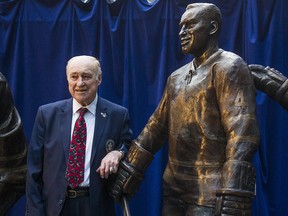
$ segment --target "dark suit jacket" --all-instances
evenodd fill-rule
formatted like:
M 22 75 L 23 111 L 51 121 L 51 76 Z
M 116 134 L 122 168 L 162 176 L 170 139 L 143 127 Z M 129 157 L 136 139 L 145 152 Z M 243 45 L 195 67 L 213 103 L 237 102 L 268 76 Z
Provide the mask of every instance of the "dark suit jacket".
M 29 216 L 55 216 L 59 215 L 65 200 L 65 195 L 67 187 L 67 183 L 65 177 L 65 172 L 71 136 L 72 108 L 72 98 L 41 106 L 38 111 L 35 122 L 28 151 L 28 155 L 27 194 L 27 210 Z M 90 199 L 92 210 L 91 215 L 98 216 L 105 216 L 114 215 L 114 204 L 113 200 L 108 194 L 106 188 L 107 180 L 102 180 L 96 170 L 100 165 L 102 159 L 107 153 L 107 143 L 114 143 L 113 149 L 125 148 L 129 149 L 132 134 L 130 127 L 130 123 L 128 109 L 108 101 L 98 96 L 98 101 L 96 111 L 96 120 L 91 158 L 90 181 Z

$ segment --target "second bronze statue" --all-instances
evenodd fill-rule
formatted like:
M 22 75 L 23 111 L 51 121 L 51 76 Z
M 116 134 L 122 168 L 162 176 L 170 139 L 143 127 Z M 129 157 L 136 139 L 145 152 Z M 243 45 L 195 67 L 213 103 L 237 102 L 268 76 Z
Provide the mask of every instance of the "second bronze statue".
M 27 168 L 26 164 L 26 160 L 27 146 L 22 123 L 20 116 L 14 104 L 13 98 L 7 81 L 1 72 L 0 75 L 0 215 L 6 215 L 7 212 L 19 198 L 25 194 L 26 172 Z
M 165 144 L 167 138 L 169 146 L 168 162 L 163 177 L 163 199 L 162 216 L 203 215 L 207 216 L 218 215 L 251 215 L 251 206 L 255 188 L 255 172 L 252 162 L 253 155 L 258 146 L 259 134 L 256 116 L 256 90 L 251 72 L 248 66 L 241 57 L 218 47 L 218 38 L 222 25 L 222 20 L 220 11 L 215 5 L 206 3 L 196 3 L 188 5 L 181 19 L 180 24 L 181 29 L 179 33 L 183 53 L 193 55 L 195 59 L 175 71 L 169 76 L 161 101 L 138 137 L 133 142 L 125 160 L 121 163 L 117 178 L 111 189 L 111 194 L 118 199 L 123 194 L 131 197 L 137 190 L 145 171 L 151 162 L 155 153 Z

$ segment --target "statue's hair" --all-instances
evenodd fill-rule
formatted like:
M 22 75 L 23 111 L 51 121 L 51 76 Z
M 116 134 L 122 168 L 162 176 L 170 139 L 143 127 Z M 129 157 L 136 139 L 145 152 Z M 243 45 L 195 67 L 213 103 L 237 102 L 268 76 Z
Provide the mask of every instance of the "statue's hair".
M 206 18 L 207 20 L 207 21 L 211 22 L 212 21 L 216 21 L 218 24 L 218 32 L 220 32 L 222 25 L 222 17 L 220 9 L 215 5 L 210 3 L 191 3 L 193 4 L 188 4 L 186 8 L 186 11 L 193 8 L 199 8 L 200 10 L 199 14 Z

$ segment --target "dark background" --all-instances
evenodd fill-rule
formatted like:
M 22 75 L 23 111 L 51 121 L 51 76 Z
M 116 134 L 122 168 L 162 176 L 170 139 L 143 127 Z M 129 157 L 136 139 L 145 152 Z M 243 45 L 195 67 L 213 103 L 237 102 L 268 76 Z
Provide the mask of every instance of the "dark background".
M 186 56 L 182 54 L 178 35 L 180 18 L 187 4 L 197 1 L 179 0 L 156 0 L 152 5 L 145 0 L 119 0 L 109 6 L 105 0 L 92 0 L 87 4 L 77 0 L 0 0 L 0 70 L 6 77 L 11 88 L 16 106 L 22 118 L 27 139 L 29 140 L 37 109 L 40 105 L 70 97 L 65 72 L 66 61 L 73 56 L 87 54 L 99 58 L 102 66 L 103 78 L 99 93 L 103 97 L 129 108 L 134 138 L 138 135 L 159 102 L 168 76 L 177 68 L 192 60 L 192 56 Z M 259 64 L 274 67 L 288 77 L 287 55 L 288 41 L 288 0 L 215 0 L 209 1 L 219 6 L 223 16 L 223 28 L 220 38 L 220 47 L 238 54 L 249 64 Z M 288 154 L 288 113 L 278 104 L 259 91 L 257 97 L 257 112 L 261 134 L 261 142 L 254 161 L 257 172 L 257 193 L 253 206 L 253 215 L 262 216 L 287 216 L 288 172 L 287 164 Z M 130 203 L 132 215 L 142 216 L 158 216 L 161 211 L 161 180 L 167 157 L 167 146 L 157 153 L 153 162 L 147 171 L 139 191 Z M 13 216 L 24 215 L 25 197 L 23 196 L 15 205 L 8 215 Z

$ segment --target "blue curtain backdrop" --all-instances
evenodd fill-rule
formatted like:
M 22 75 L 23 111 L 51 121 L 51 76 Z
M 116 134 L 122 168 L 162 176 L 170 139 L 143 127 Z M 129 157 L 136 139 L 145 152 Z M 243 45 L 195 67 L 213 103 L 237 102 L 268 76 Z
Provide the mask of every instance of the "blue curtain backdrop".
M 173 71 L 191 60 L 193 56 L 186 56 L 182 54 L 178 35 L 180 18 L 187 4 L 197 1 L 179 0 L 157 0 L 151 4 L 144 0 L 121 0 L 109 6 L 105 0 L 92 0 L 86 4 L 79 0 L 0 0 L 0 70 L 7 78 L 14 96 L 15 103 L 22 118 L 27 139 L 29 140 L 37 109 L 40 105 L 69 97 L 65 72 L 66 61 L 74 55 L 88 54 L 99 58 L 102 66 L 103 78 L 99 94 L 108 99 L 129 108 L 134 136 L 139 134 L 160 100 L 167 78 Z M 288 77 L 288 0 L 215 0 L 211 1 L 221 9 L 223 16 L 223 28 L 220 38 L 220 47 L 238 54 L 250 64 L 268 65 L 277 69 Z M 257 172 L 257 193 L 253 206 L 253 215 L 262 216 L 288 216 L 288 170 L 287 166 L 288 156 L 288 113 L 278 104 L 259 91 L 257 97 L 257 112 L 261 133 L 261 143 L 254 161 Z M 161 180 L 167 157 L 167 145 L 157 153 L 153 162 L 147 171 L 139 191 L 130 202 L 131 214 L 139 216 L 157 216 L 161 214 Z M 7 214 L 10 216 L 24 215 L 25 197 L 24 195 Z M 117 211 L 121 215 L 120 206 Z

